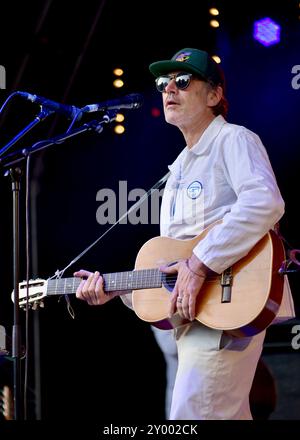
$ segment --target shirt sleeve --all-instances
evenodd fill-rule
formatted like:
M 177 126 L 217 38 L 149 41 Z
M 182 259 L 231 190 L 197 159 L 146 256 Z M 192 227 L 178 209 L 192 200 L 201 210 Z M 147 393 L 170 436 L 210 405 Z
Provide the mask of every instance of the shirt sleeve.
M 197 244 L 193 251 L 196 256 L 207 266 L 215 272 L 220 273 L 246 255 L 255 244 L 267 233 L 282 216 L 284 212 L 284 202 L 282 198 L 266 151 L 260 139 L 256 134 L 242 127 L 235 135 L 228 136 L 223 145 L 221 156 L 222 167 L 227 181 L 234 191 L 237 198 L 231 209 L 223 218 L 222 223 L 217 224 L 207 233 L 206 237 Z

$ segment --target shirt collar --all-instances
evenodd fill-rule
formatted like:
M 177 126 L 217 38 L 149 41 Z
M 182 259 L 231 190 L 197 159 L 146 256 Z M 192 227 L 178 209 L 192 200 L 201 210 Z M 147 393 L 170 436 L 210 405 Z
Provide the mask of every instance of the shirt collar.
M 204 151 L 218 135 L 226 121 L 222 115 L 218 115 L 218 116 L 214 118 L 207 128 L 205 130 L 198 141 L 189 151 L 197 155 L 201 155 Z
M 198 142 L 190 149 L 186 146 L 172 164 L 168 166 L 169 170 L 177 176 L 180 176 L 181 172 L 180 168 L 183 161 L 187 154 L 192 153 L 198 155 L 202 154 L 205 150 L 217 136 L 221 130 L 226 121 L 222 115 L 219 115 L 212 120 L 212 121 L 202 134 Z

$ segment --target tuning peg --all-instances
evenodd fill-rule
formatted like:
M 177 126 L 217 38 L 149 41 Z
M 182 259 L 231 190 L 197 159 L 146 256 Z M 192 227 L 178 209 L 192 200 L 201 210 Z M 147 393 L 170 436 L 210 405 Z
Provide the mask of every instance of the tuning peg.
M 37 310 L 37 309 L 39 305 L 39 303 L 38 302 L 34 302 L 32 305 L 32 310 Z

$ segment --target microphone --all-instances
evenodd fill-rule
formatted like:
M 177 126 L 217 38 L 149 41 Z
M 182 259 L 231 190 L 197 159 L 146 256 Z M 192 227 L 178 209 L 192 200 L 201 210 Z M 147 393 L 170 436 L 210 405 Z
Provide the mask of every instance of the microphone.
M 64 114 L 67 118 L 72 119 L 82 111 L 78 108 L 74 106 L 61 104 L 43 97 L 25 92 L 17 91 L 16 94 L 34 103 L 44 106 L 49 109 L 57 113 Z
M 141 94 L 133 93 L 123 97 L 94 104 L 87 105 L 80 110 L 84 113 L 89 113 L 93 112 L 109 110 L 128 109 L 136 109 L 141 107 L 143 103 L 143 98 Z

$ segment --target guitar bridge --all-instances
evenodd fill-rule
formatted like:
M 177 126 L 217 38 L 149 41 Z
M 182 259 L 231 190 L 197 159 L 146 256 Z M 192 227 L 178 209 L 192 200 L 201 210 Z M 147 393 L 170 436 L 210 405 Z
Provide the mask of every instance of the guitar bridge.
M 221 302 L 223 303 L 227 303 L 231 302 L 232 282 L 233 278 L 233 274 L 232 267 L 229 267 L 222 273 L 221 278 L 222 293 Z

